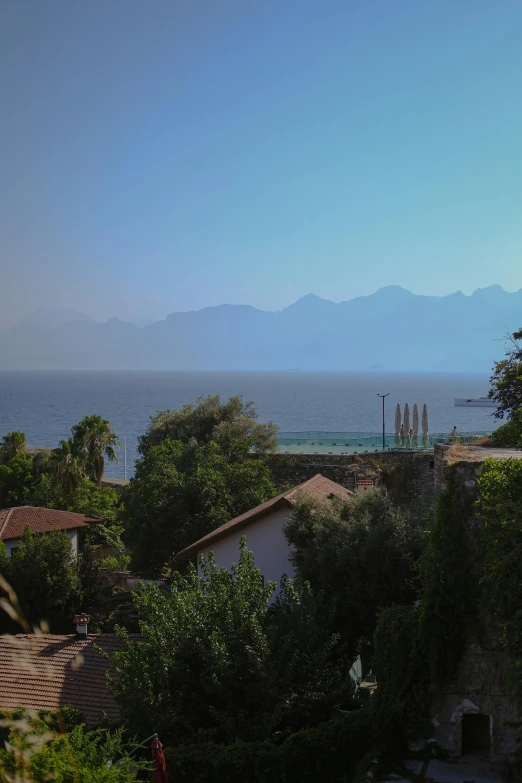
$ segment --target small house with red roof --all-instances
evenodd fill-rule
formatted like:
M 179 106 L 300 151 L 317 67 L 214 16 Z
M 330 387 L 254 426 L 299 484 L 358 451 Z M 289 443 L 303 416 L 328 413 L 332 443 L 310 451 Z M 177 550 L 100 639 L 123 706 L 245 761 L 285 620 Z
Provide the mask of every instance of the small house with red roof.
M 76 633 L 67 635 L 39 634 L 0 635 L 0 712 L 11 712 L 18 709 L 40 711 L 55 711 L 67 706 L 78 709 L 88 725 L 95 726 L 107 721 L 119 721 L 119 709 L 108 687 L 107 674 L 115 675 L 110 657 L 121 649 L 121 639 L 114 634 L 88 634 L 89 616 L 82 614 L 75 617 Z M 132 639 L 140 639 L 140 635 L 130 634 Z
M 60 530 L 66 531 L 69 537 L 74 555 L 78 555 L 79 547 L 79 533 L 82 529 L 86 529 L 93 523 L 102 521 L 83 514 L 57 510 L 42 507 L 22 506 L 0 510 L 0 539 L 4 542 L 8 557 L 17 548 L 19 540 L 27 529 L 32 533 L 44 534 Z
M 330 502 L 335 498 L 346 501 L 353 497 L 353 492 L 321 475 L 317 474 L 307 481 L 259 505 L 224 524 L 178 553 L 177 558 L 181 560 L 208 555 L 213 551 L 217 567 L 229 567 L 238 560 L 241 536 L 246 535 L 248 548 L 254 553 L 255 561 L 265 581 L 272 580 L 278 582 L 285 573 L 288 577 L 294 577 L 294 570 L 290 561 L 291 549 L 284 534 L 284 527 L 299 497 L 307 497 L 323 502 Z

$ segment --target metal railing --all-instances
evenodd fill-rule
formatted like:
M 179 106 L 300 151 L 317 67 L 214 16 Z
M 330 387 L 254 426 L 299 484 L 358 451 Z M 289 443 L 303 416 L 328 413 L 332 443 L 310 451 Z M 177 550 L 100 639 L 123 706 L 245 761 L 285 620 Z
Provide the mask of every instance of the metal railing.
M 335 454 L 348 454 L 377 452 L 383 450 L 383 440 L 382 433 L 353 433 L 331 432 L 283 432 L 279 433 L 277 452 L 282 453 Z M 432 450 L 436 444 L 445 443 L 449 444 L 457 442 L 467 444 L 472 444 L 491 434 L 490 432 L 459 433 L 455 438 L 447 433 L 433 433 L 424 438 L 421 434 L 415 436 L 396 437 L 393 433 L 384 437 L 384 450 L 388 451 L 397 450 Z

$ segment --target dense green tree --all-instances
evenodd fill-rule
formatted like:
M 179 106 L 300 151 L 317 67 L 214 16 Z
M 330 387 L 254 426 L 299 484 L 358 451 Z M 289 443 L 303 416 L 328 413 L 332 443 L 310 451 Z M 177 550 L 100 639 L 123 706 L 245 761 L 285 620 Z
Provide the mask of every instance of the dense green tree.
M 165 410 L 152 417 L 147 433 L 139 439 L 139 448 L 141 455 L 146 455 L 149 449 L 168 439 L 186 444 L 195 441 L 194 445 L 202 445 L 211 441 L 216 442 L 225 453 L 232 453 L 235 444 L 247 441 L 257 450 L 268 451 L 275 449 L 277 442 L 277 426 L 271 421 L 266 423 L 258 422 L 258 416 L 251 402 L 244 402 L 241 396 L 231 396 L 227 402 L 221 402 L 219 395 L 210 396 L 197 398 L 195 403 L 186 404 L 179 410 Z
M 82 599 L 82 588 L 80 578 L 80 563 L 73 555 L 70 539 L 65 531 L 58 531 L 44 535 L 34 535 L 26 531 L 9 558 L 5 554 L 5 547 L 0 557 L 0 571 L 16 593 L 23 615 L 31 627 L 39 625 L 45 620 L 53 633 L 71 632 L 72 622 L 75 612 L 80 610 Z
M 72 429 L 74 452 L 78 454 L 82 462 L 86 476 L 100 486 L 103 478 L 106 458 L 110 461 L 117 461 L 115 448 L 119 445 L 119 441 L 109 421 L 96 414 L 85 417 L 76 425 Z
M 67 440 L 61 440 L 59 446 L 52 451 L 49 468 L 54 478 L 57 489 L 61 497 L 68 497 L 76 490 L 81 480 L 85 476 L 86 466 L 86 461 L 84 451 L 82 447 L 78 441 L 71 438 Z
M 7 460 L 0 464 L 0 508 L 22 505 L 26 494 L 34 484 L 34 477 L 32 467 L 32 460 L 30 456 L 23 451 L 19 450 L 14 452 L 12 456 Z
M 24 433 L 19 431 L 11 431 L 4 436 L 0 444 L 0 462 L 4 462 L 8 461 L 19 452 L 25 452 L 26 444 L 26 437 Z
M 324 715 L 325 706 L 351 689 L 347 683 L 349 664 L 333 666 L 328 663 L 336 640 L 309 624 L 318 617 L 311 594 L 287 587 L 271 610 L 267 611 L 275 583 L 264 584 L 243 538 L 238 563 L 230 570 L 217 568 L 212 555 L 200 565 L 204 576 L 199 580 L 192 566 L 185 577 L 177 573 L 170 592 L 147 584 L 135 596 L 134 603 L 143 636 L 138 642 L 122 630 L 123 648 L 114 657 L 116 673 L 112 686 L 127 726 L 141 735 L 156 729 L 166 744 L 181 744 L 188 741 L 229 741 L 267 738 L 276 730 L 286 730 Z
M 489 396 L 497 403 L 496 418 L 512 420 L 517 412 L 522 409 L 522 345 L 518 342 L 522 340 L 522 328 L 508 337 L 505 358 L 495 363 L 490 381 L 491 385 Z
M 166 565 L 171 564 L 176 553 L 225 522 L 277 494 L 267 467 L 262 461 L 247 459 L 248 442 L 235 443 L 233 447 L 234 454 L 232 458 L 213 442 L 196 447 L 188 455 L 181 442 L 167 439 L 147 450 L 147 454 L 136 462 L 136 472 L 125 498 L 126 540 L 133 553 L 133 566 L 138 572 L 151 576 L 161 573 Z
M 124 547 L 121 538 L 124 528 L 122 520 L 122 501 L 116 490 L 112 487 L 105 487 L 99 488 L 95 483 L 83 478 L 73 493 L 67 500 L 66 510 L 84 514 L 87 516 L 99 519 L 103 521 L 91 526 L 89 533 L 91 543 L 118 548 L 123 551 Z
M 117 547 L 123 551 L 124 546 L 121 540 L 123 531 L 122 512 L 122 500 L 114 488 L 110 487 L 99 488 L 95 483 L 85 478 L 81 479 L 75 489 L 67 495 L 63 495 L 53 475 L 44 473 L 39 477 L 30 490 L 25 493 L 23 504 L 70 511 L 102 520 L 102 522 L 92 526 L 90 533 L 91 543 Z
M 379 609 L 395 603 L 411 603 L 417 596 L 418 588 L 415 563 L 425 544 L 425 535 L 419 525 L 408 518 L 406 513 L 394 507 L 384 490 L 372 490 L 344 502 L 335 499 L 331 502 L 323 503 L 304 498 L 300 499 L 285 529 L 288 542 L 294 546 L 293 562 L 298 574 L 317 590 L 321 590 L 334 609 L 334 630 L 341 634 L 348 654 L 353 655 L 371 642 Z

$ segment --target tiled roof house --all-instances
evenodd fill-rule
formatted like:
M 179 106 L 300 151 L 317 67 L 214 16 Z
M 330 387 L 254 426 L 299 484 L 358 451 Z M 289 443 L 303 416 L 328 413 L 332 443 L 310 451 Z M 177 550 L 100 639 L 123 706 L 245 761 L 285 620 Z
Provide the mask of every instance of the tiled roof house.
M 295 574 L 290 559 L 291 549 L 284 535 L 284 526 L 300 495 L 324 502 L 330 501 L 334 498 L 346 501 L 353 497 L 353 492 L 321 475 L 317 474 L 307 481 L 232 519 L 178 553 L 177 558 L 181 560 L 214 552 L 216 563 L 219 567 L 230 567 L 233 562 L 237 562 L 241 536 L 246 535 L 248 548 L 254 552 L 255 561 L 265 580 L 279 581 L 284 573 L 290 578 Z
M 111 663 L 94 648 L 98 645 L 105 653 L 112 654 L 120 648 L 119 639 L 113 634 L 90 635 L 82 638 L 77 635 L 58 636 L 50 634 L 32 635 L 0 635 L 0 711 L 11 711 L 18 708 L 37 710 L 56 710 L 65 706 L 71 706 L 80 710 L 88 725 L 96 725 L 106 718 L 112 721 L 119 719 L 119 709 L 107 687 L 107 674 Z
M 47 533 L 60 530 L 67 530 L 75 555 L 78 551 L 78 531 L 83 528 L 88 528 L 90 524 L 101 521 L 82 514 L 39 507 L 21 506 L 0 510 L 0 540 L 4 541 L 8 555 L 17 547 L 19 539 L 28 528 L 32 533 Z

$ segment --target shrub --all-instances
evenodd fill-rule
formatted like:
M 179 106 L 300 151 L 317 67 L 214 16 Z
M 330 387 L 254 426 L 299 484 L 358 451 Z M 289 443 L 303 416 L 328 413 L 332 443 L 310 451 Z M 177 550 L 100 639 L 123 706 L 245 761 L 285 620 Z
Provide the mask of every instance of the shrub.
M 279 745 L 268 742 L 239 742 L 225 746 L 213 744 L 181 746 L 175 749 L 167 748 L 165 752 L 169 774 L 173 780 L 186 780 L 191 782 L 208 781 L 215 783 L 231 783 L 240 780 L 244 783 L 273 783 L 278 780 L 287 783 L 315 783 L 320 780 L 332 783 L 349 783 L 354 777 L 357 766 L 361 760 L 372 748 L 375 738 L 375 733 L 371 711 L 364 709 L 324 723 L 316 727 L 302 730 L 291 735 Z
M 374 637 L 373 673 L 377 676 L 378 687 L 372 702 L 372 711 L 383 737 L 387 736 L 391 744 L 400 744 L 403 739 L 418 733 L 429 708 L 429 670 L 422 645 L 419 623 L 420 608 L 411 606 L 389 606 L 380 613 Z
M 522 409 L 513 413 L 513 418 L 493 432 L 491 436 L 491 445 L 499 447 L 509 447 L 522 448 Z

